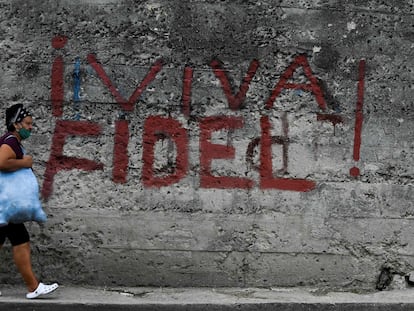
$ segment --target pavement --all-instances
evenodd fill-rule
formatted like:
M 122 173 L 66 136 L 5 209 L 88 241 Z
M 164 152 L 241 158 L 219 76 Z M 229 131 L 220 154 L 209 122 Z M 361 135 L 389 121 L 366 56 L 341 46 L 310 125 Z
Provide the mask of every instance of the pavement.
M 1 285 L 0 311 L 52 311 L 127 310 L 156 311 L 202 311 L 206 310 L 213 311 L 302 311 L 345 311 L 391 311 L 395 310 L 414 311 L 414 288 L 382 291 L 360 294 L 345 292 L 335 292 L 321 293 L 310 288 L 166 288 L 141 287 L 137 288 L 117 287 L 110 288 L 71 286 L 60 286 L 58 290 L 47 296 L 33 300 L 29 300 L 25 298 L 26 291 L 24 287 Z

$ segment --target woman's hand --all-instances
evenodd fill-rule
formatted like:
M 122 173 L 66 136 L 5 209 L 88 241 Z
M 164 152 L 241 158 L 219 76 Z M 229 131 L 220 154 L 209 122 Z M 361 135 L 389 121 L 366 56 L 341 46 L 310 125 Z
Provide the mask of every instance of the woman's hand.
M 33 159 L 31 155 L 25 155 L 24 154 L 23 159 L 21 159 L 23 167 L 22 165 L 22 167 L 27 168 L 31 168 L 33 164 Z

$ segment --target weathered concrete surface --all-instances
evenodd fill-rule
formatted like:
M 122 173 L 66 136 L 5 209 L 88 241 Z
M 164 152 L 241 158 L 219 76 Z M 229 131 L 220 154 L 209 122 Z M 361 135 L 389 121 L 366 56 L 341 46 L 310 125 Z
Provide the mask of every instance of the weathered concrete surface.
M 378 282 L 380 272 L 399 278 L 414 269 L 413 220 L 414 211 L 413 172 L 413 51 L 414 32 L 412 23 L 414 12 L 412 1 L 208 1 L 4 1 L 0 2 L 0 46 L 1 54 L 0 99 L 2 111 L 10 104 L 20 102 L 29 105 L 35 116 L 36 131 L 24 145 L 36 161 L 34 167 L 39 180 L 49 220 L 45 226 L 30 225 L 35 270 L 42 279 L 73 284 L 132 286 L 289 286 L 308 285 L 349 290 L 386 287 L 389 282 Z M 10 259 L 10 248 L 7 244 L 1 252 L 0 283 L 21 283 Z M 270 99 L 283 77 L 287 78 L 274 102 Z M 315 183 L 305 192 L 299 180 Z M 350 169 L 355 166 L 361 170 L 358 177 L 351 176 Z M 359 113 L 363 114 L 361 133 L 357 130 Z M 359 153 L 354 152 L 360 134 L 362 138 Z M 70 169 L 54 172 L 63 162 Z M 230 179 L 215 179 L 208 175 L 234 177 Z M 167 178 L 178 172 L 182 174 L 172 181 Z M 66 157 L 80 159 L 76 164 Z M 98 169 L 90 170 L 91 161 Z M 288 81 L 297 89 L 289 89 Z

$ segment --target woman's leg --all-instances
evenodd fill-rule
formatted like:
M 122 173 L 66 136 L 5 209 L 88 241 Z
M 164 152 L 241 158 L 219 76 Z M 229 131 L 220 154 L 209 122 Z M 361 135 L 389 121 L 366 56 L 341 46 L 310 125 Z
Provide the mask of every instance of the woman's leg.
M 39 283 L 33 272 L 32 268 L 31 259 L 31 254 L 30 241 L 22 244 L 14 246 L 12 247 L 13 253 L 13 258 L 16 266 L 22 276 L 27 287 L 29 292 L 33 292 L 38 287 Z

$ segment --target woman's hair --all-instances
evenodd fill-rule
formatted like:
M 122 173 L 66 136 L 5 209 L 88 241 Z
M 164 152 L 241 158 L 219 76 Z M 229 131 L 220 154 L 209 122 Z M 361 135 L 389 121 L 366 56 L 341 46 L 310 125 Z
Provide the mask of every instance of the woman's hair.
M 31 115 L 23 106 L 22 104 L 16 104 L 6 109 L 6 124 L 7 130 L 12 132 L 16 130 L 14 126 L 15 123 L 19 123 L 20 122 L 26 117 Z

